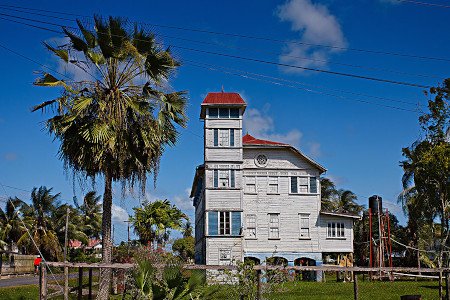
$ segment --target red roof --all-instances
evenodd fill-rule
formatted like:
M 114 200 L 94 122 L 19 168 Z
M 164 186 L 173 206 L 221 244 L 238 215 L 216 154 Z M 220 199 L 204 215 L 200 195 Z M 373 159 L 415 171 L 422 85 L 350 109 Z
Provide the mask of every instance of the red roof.
M 257 139 L 247 133 L 243 138 L 243 144 L 250 145 L 286 145 L 286 144 L 267 140 Z
M 244 100 L 242 98 L 238 93 L 228 92 L 210 92 L 212 93 L 208 93 L 204 100 L 203 99 L 202 105 L 207 104 L 246 104 Z

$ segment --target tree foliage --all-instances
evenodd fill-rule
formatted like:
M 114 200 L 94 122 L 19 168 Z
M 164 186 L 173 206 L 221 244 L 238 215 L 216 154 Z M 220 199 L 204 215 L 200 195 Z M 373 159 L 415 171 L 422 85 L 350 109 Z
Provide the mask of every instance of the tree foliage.
M 178 230 L 182 229 L 182 223 L 183 219 L 187 219 L 187 216 L 183 213 L 174 205 L 173 205 L 167 200 L 157 200 L 154 202 L 144 202 L 142 206 L 133 208 L 134 212 L 134 217 L 131 217 L 131 221 L 135 232 L 143 243 L 148 244 L 156 241 L 159 246 L 163 246 L 169 237 L 169 229 Z
M 89 30 L 78 20 L 80 35 L 69 29 L 62 28 L 70 42 L 54 47 L 45 42 L 45 47 L 60 59 L 63 64 L 85 73 L 90 79 L 71 82 L 47 73 L 34 81 L 36 86 L 59 87 L 63 90 L 60 96 L 35 106 L 32 110 L 38 110 L 53 106 L 55 114 L 46 121 L 46 129 L 60 142 L 59 155 L 66 167 L 76 174 L 93 178 L 103 176 L 105 184 L 105 191 L 103 195 L 102 237 L 103 245 L 102 256 L 105 263 L 111 262 L 112 254 L 111 227 L 112 185 L 113 181 L 121 181 L 124 188 L 127 183 L 131 186 L 138 182 L 144 194 L 147 174 L 157 174 L 160 158 L 165 148 L 175 144 L 178 134 L 176 126 L 186 126 L 185 108 L 186 104 L 185 92 L 172 92 L 167 83 L 172 72 L 179 64 L 172 54 L 169 48 L 165 48 L 156 42 L 153 34 L 142 29 L 136 24 L 131 31 L 123 19 L 110 17 L 106 20 L 96 16 L 94 30 Z M 101 276 L 99 299 L 107 299 L 111 270 L 104 269 L 105 276 Z

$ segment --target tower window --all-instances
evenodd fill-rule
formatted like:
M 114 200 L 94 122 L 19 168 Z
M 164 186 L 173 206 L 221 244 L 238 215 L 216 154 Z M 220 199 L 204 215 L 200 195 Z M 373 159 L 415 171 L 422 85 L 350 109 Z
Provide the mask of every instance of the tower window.
M 230 111 L 230 118 L 239 118 L 239 109 L 237 108 L 231 108 Z
M 239 112 L 239 108 L 220 108 L 214 107 L 216 108 L 211 108 L 207 109 L 209 110 L 208 114 L 209 118 L 239 118 L 240 114 Z
M 209 108 L 209 117 L 212 118 L 218 118 L 219 113 L 219 109 L 217 108 Z

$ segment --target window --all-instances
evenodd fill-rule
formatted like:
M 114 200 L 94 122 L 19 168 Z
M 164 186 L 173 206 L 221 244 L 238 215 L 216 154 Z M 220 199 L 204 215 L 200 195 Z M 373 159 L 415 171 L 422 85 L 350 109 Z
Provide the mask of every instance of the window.
M 247 214 L 246 219 L 247 234 L 247 238 L 256 238 L 256 215 L 254 214 Z
M 268 180 L 268 189 L 267 193 L 270 194 L 278 194 L 278 177 L 269 177 Z
M 276 214 L 273 213 L 269 214 L 269 239 L 279 239 L 279 214 Z
M 235 134 L 234 129 L 213 129 L 213 143 L 214 147 L 234 147 L 235 145 Z
M 239 109 L 237 108 L 230 108 L 230 118 L 239 118 Z
M 345 228 L 344 223 L 340 222 L 329 222 L 327 228 L 327 237 L 330 238 L 344 238 L 345 236 Z
M 239 118 L 239 108 L 209 108 L 209 118 Z
M 218 118 L 219 110 L 218 108 L 209 108 L 209 117 L 212 118 Z
M 309 238 L 310 236 L 309 216 L 309 214 L 299 214 L 299 220 L 300 234 L 300 238 Z
M 256 193 L 256 177 L 254 176 L 249 176 L 245 177 L 245 193 Z
M 219 265 L 230 265 L 231 263 L 231 249 L 219 249 Z
M 214 178 L 213 179 L 213 187 L 216 188 L 234 188 L 236 184 L 235 183 L 235 170 L 214 170 L 213 173 Z
M 317 181 L 317 177 L 299 176 L 294 176 L 292 177 L 291 178 L 291 193 L 295 193 L 306 194 L 310 193 L 314 194 L 318 193 Z
M 231 233 L 231 223 L 230 218 L 231 212 L 219 212 L 219 234 L 222 235 L 230 235 Z
M 208 211 L 208 234 L 213 236 L 228 235 L 235 236 L 239 236 L 242 234 L 241 230 L 242 226 L 241 221 L 241 212 L 237 211 Z

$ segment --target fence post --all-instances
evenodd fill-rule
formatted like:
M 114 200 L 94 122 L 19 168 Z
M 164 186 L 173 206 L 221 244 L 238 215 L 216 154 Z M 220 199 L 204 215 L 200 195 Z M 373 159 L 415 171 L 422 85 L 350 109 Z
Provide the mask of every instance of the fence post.
M 257 300 L 261 300 L 262 299 L 261 294 L 261 275 L 262 271 L 259 269 L 255 272 L 257 272 L 257 293 L 256 298 Z
M 46 274 L 47 270 L 45 264 L 43 263 L 41 263 L 39 267 L 39 277 L 40 295 L 40 300 L 47 300 L 47 281 Z
M 66 264 L 64 267 L 64 300 L 68 300 L 69 298 L 69 284 L 68 280 L 69 274 L 68 266 Z
M 449 277 L 448 272 L 446 272 L 444 273 L 445 277 L 445 287 L 446 291 L 445 298 L 446 300 L 450 300 L 449 295 Z
M 89 286 L 89 290 L 88 299 L 91 300 L 92 300 L 92 279 L 93 269 L 91 268 L 89 268 L 88 276 Z
M 444 299 L 443 290 L 443 285 L 442 287 L 443 279 L 443 273 L 440 269 L 439 274 L 439 299 Z
M 79 270 L 78 283 L 78 300 L 82 300 L 83 281 L 83 268 L 81 267 L 79 267 L 78 272 Z
M 358 276 L 357 278 L 357 274 L 354 270 L 352 273 L 353 273 L 353 278 L 354 294 L 354 300 L 358 300 L 359 296 L 358 285 L 357 280 Z

